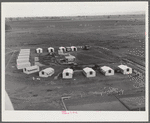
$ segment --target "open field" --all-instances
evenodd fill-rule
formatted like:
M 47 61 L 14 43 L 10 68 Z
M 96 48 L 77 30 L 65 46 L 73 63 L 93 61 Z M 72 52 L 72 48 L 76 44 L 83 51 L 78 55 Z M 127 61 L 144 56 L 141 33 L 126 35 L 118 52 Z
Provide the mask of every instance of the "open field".
M 128 111 L 128 109 L 118 101 L 115 97 L 111 96 L 112 97 L 104 96 L 106 97 L 98 96 L 91 96 L 87 98 L 86 97 L 84 98 L 79 98 L 78 100 L 76 99 L 77 100 L 74 99 L 70 100 L 72 99 L 65 100 L 65 104 L 66 104 L 68 110 L 79 110 L 79 111 L 81 110 L 85 111 L 83 110 L 88 110 L 93 111 L 91 110 L 102 111 Z
M 109 18 L 105 17 L 85 19 L 79 19 L 75 18 L 72 20 L 36 20 L 6 21 L 6 24 L 11 26 L 12 30 L 6 33 L 5 40 L 6 49 L 5 60 L 6 61 L 5 82 L 6 89 L 15 109 L 18 110 L 65 110 L 61 97 L 66 96 L 70 96 L 74 101 L 69 102 L 70 107 L 67 109 L 73 110 L 87 108 L 87 110 L 128 110 L 113 96 L 119 94 L 115 91 L 112 96 L 110 91 L 112 88 L 122 92 L 123 95 L 139 94 L 140 95 L 145 93 L 145 86 L 135 88 L 134 84 L 145 83 L 145 15 L 122 15 L 120 16 L 112 16 Z M 76 52 L 69 52 L 76 57 L 76 61 L 81 67 L 92 66 L 96 64 L 103 65 L 107 65 L 113 68 L 122 63 L 126 64 L 132 67 L 143 75 L 143 79 L 134 73 L 131 75 L 124 75 L 117 73 L 113 76 L 107 77 L 101 74 L 98 70 L 95 78 L 86 78 L 81 71 L 75 72 L 73 79 L 65 80 L 61 78 L 60 74 L 64 68 L 71 67 L 70 65 L 61 65 L 52 61 L 57 59 L 50 57 L 47 52 L 47 47 L 53 46 L 57 52 L 58 46 L 81 46 L 87 44 L 91 46 L 90 50 L 84 50 L 80 49 Z M 44 68 L 51 67 L 55 69 L 55 74 L 48 78 L 41 78 L 38 80 L 38 73 L 27 75 L 22 72 L 22 70 L 17 70 L 16 65 L 16 58 L 20 48 L 31 48 L 31 56 L 30 60 L 32 65 L 34 65 L 34 57 L 39 57 L 40 59 L 39 63 L 44 65 L 40 67 L 40 71 Z M 103 92 L 103 99 L 108 98 L 107 103 L 98 103 L 100 102 L 95 100 L 88 104 L 84 103 L 85 100 L 82 97 L 89 99 L 93 96 L 98 96 L 102 94 Z M 44 48 L 44 53 L 40 55 L 35 53 L 35 49 L 39 47 Z M 130 101 L 123 100 L 129 105 Z M 83 104 L 77 106 L 75 106 L 79 103 Z M 31 79 L 35 76 L 35 80 Z M 90 106 L 95 103 L 95 106 Z M 131 101 L 132 104 L 135 101 Z M 57 77 L 57 79 L 53 78 Z

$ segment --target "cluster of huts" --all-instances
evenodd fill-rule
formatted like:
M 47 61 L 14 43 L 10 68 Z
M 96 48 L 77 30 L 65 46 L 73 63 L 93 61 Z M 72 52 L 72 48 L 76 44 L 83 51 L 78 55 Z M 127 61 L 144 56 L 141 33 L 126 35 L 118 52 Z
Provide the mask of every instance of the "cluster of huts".
M 59 55 L 64 55 L 65 57 L 66 63 L 73 63 L 75 60 L 76 59 L 75 56 L 71 55 L 68 53 L 66 52 L 77 51 L 77 47 L 76 46 L 66 47 L 61 47 L 63 46 L 59 47 L 58 52 Z M 56 50 L 52 47 L 50 47 L 46 50 L 50 53 L 54 53 L 55 51 Z M 43 49 L 41 48 L 37 48 L 36 51 L 36 53 L 43 53 Z
M 66 47 L 61 47 L 63 46 L 59 47 L 58 52 L 58 54 L 69 51 L 77 51 L 77 47 L 76 46 Z M 50 53 L 56 52 L 55 51 L 53 47 L 52 47 L 50 47 L 46 50 Z M 43 53 L 43 49 L 41 48 L 37 48 L 36 51 L 36 53 Z
M 97 76 L 96 75 L 96 71 L 93 69 L 89 67 L 85 67 L 84 69 L 83 67 L 83 74 L 88 78 Z M 115 71 L 111 68 L 107 66 L 104 66 L 100 68 L 100 72 L 106 76 L 110 76 L 115 74 Z M 125 65 L 119 65 L 117 69 L 119 69 L 122 74 L 132 74 L 132 68 Z M 74 73 L 73 69 L 69 68 L 65 69 L 64 69 L 62 73 L 62 78 L 72 78 Z
M 36 51 L 36 53 L 43 53 L 43 49 L 41 48 L 37 48 Z M 48 50 L 49 53 L 53 53 L 54 52 L 54 48 L 53 47 L 49 47 Z
M 21 49 L 19 53 L 18 57 L 16 61 L 17 65 L 16 64 L 17 68 L 18 69 L 22 69 L 24 73 L 29 74 L 30 74 L 34 73 L 39 72 L 39 76 L 42 77 L 47 77 L 52 75 L 53 73 L 54 75 L 54 69 L 52 68 L 47 68 L 43 70 L 40 71 L 40 69 L 38 65 L 34 65 L 32 66 L 30 62 L 30 49 Z
M 54 69 L 50 67 L 42 70 L 40 72 L 40 69 L 38 65 L 33 65 L 35 66 L 31 66 L 23 68 L 23 72 L 27 74 L 31 74 L 34 73 L 39 72 L 39 76 L 42 77 L 48 77 L 53 75 L 54 73 Z
M 23 72 L 26 74 L 30 74 L 34 73 L 39 72 L 39 76 L 42 77 L 48 77 L 53 75 L 55 71 L 54 69 L 50 67 L 42 70 L 41 71 L 38 65 L 35 65 L 31 66 L 31 64 L 29 60 L 30 56 L 30 49 L 21 49 L 16 62 L 17 62 L 17 68 L 19 69 L 23 69 Z M 100 68 L 100 72 L 106 76 L 110 76 L 115 74 L 115 71 L 111 68 L 107 66 L 103 66 L 101 67 Z M 69 79 L 73 78 L 74 70 L 70 68 L 67 68 L 63 70 L 62 74 L 62 78 L 65 79 Z M 89 67 L 85 67 L 84 69 L 83 67 L 83 73 L 87 78 L 91 77 L 95 77 L 96 75 L 96 71 L 93 69 Z M 119 71 L 123 74 L 132 74 L 132 68 L 127 66 L 128 65 L 119 65 L 118 67 Z M 49 47 L 50 52 L 54 52 L 54 49 L 50 48 Z M 74 59 L 74 57 L 72 56 L 68 58 Z M 63 49 L 65 48 L 60 47 Z

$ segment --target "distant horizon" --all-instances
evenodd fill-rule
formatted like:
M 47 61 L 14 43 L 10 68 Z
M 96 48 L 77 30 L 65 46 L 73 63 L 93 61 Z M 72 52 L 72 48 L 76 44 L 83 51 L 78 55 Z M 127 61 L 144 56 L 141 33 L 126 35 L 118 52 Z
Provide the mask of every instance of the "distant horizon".
M 87 16 L 85 17 L 99 16 L 112 16 L 123 15 L 121 16 L 130 15 L 144 15 L 146 14 L 140 11 L 137 12 L 137 11 L 134 13 L 135 12 L 131 13 L 121 13 L 123 14 L 120 13 L 112 14 L 98 15 L 77 15 L 73 16 L 75 15 L 69 16 L 32 16 L 18 17 L 5 17 L 8 18 L 31 18 L 42 17 L 40 18 L 44 17 L 42 18 L 47 17 L 51 18 L 54 17 L 83 17 Z
M 146 11 L 147 2 L 140 2 L 138 1 L 134 2 L 129 1 L 131 2 L 26 2 L 22 3 L 18 2 L 9 2 L 7 3 L 3 2 L 2 5 L 2 12 L 4 16 L 9 18 L 10 17 L 53 17 L 80 16 L 92 16 L 111 15 L 119 15 L 130 14 L 145 13 Z

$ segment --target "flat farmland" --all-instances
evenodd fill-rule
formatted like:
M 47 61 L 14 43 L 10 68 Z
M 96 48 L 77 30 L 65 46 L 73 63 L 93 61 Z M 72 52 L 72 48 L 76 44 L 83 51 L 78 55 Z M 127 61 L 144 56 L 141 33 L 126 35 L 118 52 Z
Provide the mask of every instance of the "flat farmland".
M 71 67 L 70 65 L 61 65 L 56 63 L 52 63 L 52 61 L 47 52 L 47 47 L 54 47 L 56 52 L 59 46 L 83 46 L 87 44 L 92 47 L 88 50 L 84 50 L 80 49 L 76 52 L 69 52 L 76 57 L 76 62 L 83 67 L 88 65 L 90 66 L 96 64 L 107 65 L 113 67 L 123 63 L 130 65 L 127 61 L 123 59 L 131 60 L 137 64 L 143 65 L 145 58 L 145 15 L 122 15 L 120 16 L 111 16 L 110 18 L 104 17 L 91 18 L 83 19 L 79 20 L 75 18 L 68 20 L 39 20 L 35 18 L 34 20 L 6 21 L 6 25 L 7 23 L 13 29 L 6 33 L 5 38 L 5 47 L 6 51 L 5 58 L 6 62 L 5 81 L 6 90 L 8 93 L 15 109 L 18 110 L 65 110 L 64 106 L 62 102 L 61 98 L 65 96 L 71 96 L 73 100 L 77 100 L 73 103 L 79 103 L 78 100 L 86 107 L 92 107 L 86 110 L 126 110 L 119 101 L 115 98 L 114 103 L 112 95 L 108 96 L 107 104 L 98 104 L 99 101 L 94 101 L 88 105 L 84 104 L 84 99 L 81 99 L 82 96 L 88 99 L 92 96 L 99 95 L 103 92 L 109 91 L 110 88 L 118 89 L 119 91 L 122 90 L 124 95 L 128 94 L 137 93 L 140 88 L 135 88 L 134 84 L 139 82 L 134 80 L 140 78 L 134 74 L 130 75 L 124 75 L 117 73 L 113 76 L 107 77 L 103 75 L 97 70 L 96 71 L 97 73 L 95 78 L 87 78 L 83 75 L 82 71 L 76 72 L 75 71 L 73 79 L 65 80 L 61 78 L 61 73 L 64 68 Z M 34 57 L 39 57 L 40 59 L 39 64 L 42 64 L 44 66 L 40 66 L 40 70 L 45 69 L 43 68 L 51 67 L 55 69 L 55 73 L 51 77 L 45 78 L 40 78 L 38 73 L 27 75 L 22 72 L 22 70 L 17 70 L 16 65 L 16 59 L 20 48 L 31 48 L 31 57 L 30 59 L 33 66 L 34 64 Z M 35 53 L 35 49 L 39 47 L 44 48 L 44 53 L 40 55 Z M 71 101 L 69 104 L 73 110 L 80 109 L 82 110 L 82 106 L 76 107 Z M 145 88 L 142 88 L 142 91 L 139 93 L 145 93 Z M 113 107 L 107 107 L 112 102 Z M 104 97 L 108 94 L 104 93 Z M 95 103 L 95 106 L 90 106 Z M 114 107 L 118 105 L 115 109 Z M 136 66 L 133 67 L 136 69 Z M 33 81 L 33 77 L 35 78 Z

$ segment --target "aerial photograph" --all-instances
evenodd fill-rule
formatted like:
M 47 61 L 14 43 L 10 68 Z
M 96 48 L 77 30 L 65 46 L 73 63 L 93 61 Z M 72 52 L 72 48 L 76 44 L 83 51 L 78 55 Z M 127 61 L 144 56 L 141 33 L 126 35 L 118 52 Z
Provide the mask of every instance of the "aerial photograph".
M 145 62 L 146 56 L 145 48 L 146 40 L 146 4 L 141 2 L 128 2 L 124 3 L 120 2 L 86 2 L 88 3 L 80 2 L 67 3 L 59 2 L 53 2 L 49 3 L 8 3 L 8 12 L 5 13 L 5 94 L 5 110 L 29 111 L 33 110 L 38 111 L 145 111 L 145 82 L 146 66 Z

